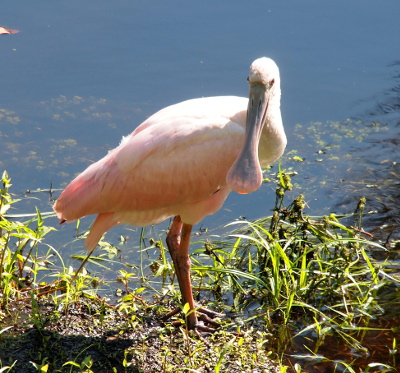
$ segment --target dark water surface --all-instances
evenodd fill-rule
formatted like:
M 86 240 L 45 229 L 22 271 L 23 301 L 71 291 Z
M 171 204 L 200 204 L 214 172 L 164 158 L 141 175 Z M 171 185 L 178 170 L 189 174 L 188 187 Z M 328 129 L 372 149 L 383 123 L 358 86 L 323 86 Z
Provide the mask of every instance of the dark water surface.
M 22 31 L 13 35 L 0 35 L 0 170 L 7 170 L 13 180 L 13 192 L 18 196 L 28 197 L 13 213 L 33 213 L 35 204 L 44 212 L 51 211 L 52 202 L 47 192 L 24 195 L 24 190 L 62 188 L 79 172 L 104 155 L 146 118 L 163 107 L 186 99 L 205 96 L 230 95 L 247 96 L 247 68 L 256 57 L 265 56 L 273 58 L 280 67 L 282 84 L 282 114 L 288 138 L 287 152 L 282 160 L 282 167 L 300 173 L 293 180 L 295 188 L 288 196 L 288 202 L 300 193 L 304 194 L 312 216 L 332 212 L 353 212 L 361 195 L 367 197 L 367 208 L 379 212 L 367 218 L 368 227 L 379 237 L 398 239 L 399 177 L 398 153 L 400 113 L 400 2 L 338 1 L 267 2 L 263 1 L 189 2 L 76 0 L 52 2 L 20 0 L 0 2 L 0 25 Z M 275 197 L 273 184 L 269 183 L 248 197 L 231 194 L 222 210 L 202 223 L 202 227 L 218 227 L 240 216 L 253 219 L 270 214 Z M 70 224 L 49 236 L 49 242 L 57 247 L 65 247 L 65 257 L 82 247 L 80 242 L 70 243 L 75 232 Z M 116 228 L 106 236 L 117 245 L 119 234 L 130 235 L 137 241 L 136 229 Z M 137 255 L 135 247 L 124 245 L 124 255 L 133 263 Z M 306 159 L 301 163 L 291 160 L 294 154 Z M 164 225 L 155 233 L 161 238 Z M 86 218 L 81 224 L 87 226 L 91 220 Z M 50 218 L 49 224 L 56 224 L 56 218 Z
M 295 125 L 331 121 L 343 123 L 346 119 L 375 108 L 378 99 L 391 85 L 393 70 L 390 65 L 398 59 L 399 24 L 397 17 L 400 4 L 392 3 L 382 7 L 373 2 L 357 1 L 346 3 L 309 1 L 277 3 L 256 1 L 249 5 L 244 2 L 216 3 L 208 1 L 189 5 L 184 2 L 88 1 L 49 2 L 11 1 L 0 4 L 1 22 L 4 26 L 21 30 L 19 34 L 2 36 L 0 41 L 3 66 L 0 72 L 0 109 L 11 113 L 1 120 L 1 168 L 8 170 L 13 180 L 15 193 L 30 189 L 64 186 L 76 174 L 118 144 L 122 136 L 129 133 L 148 116 L 163 107 L 189 98 L 218 95 L 247 95 L 246 79 L 249 64 L 257 57 L 264 55 L 274 58 L 282 71 L 282 113 L 289 141 L 287 151 L 296 150 L 309 161 L 308 152 L 318 151 L 313 138 L 298 139 Z M 263 201 L 269 202 L 274 186 L 265 186 L 262 191 L 246 197 L 231 195 L 225 207 L 234 213 L 226 218 L 223 211 L 210 220 L 221 224 L 239 215 L 254 219 L 265 214 Z M 302 173 L 312 173 L 318 180 L 326 177 L 326 167 L 315 167 L 315 161 L 306 165 L 293 165 L 301 172 L 296 181 L 300 187 L 295 193 L 312 183 Z M 317 188 L 308 197 L 313 213 L 334 206 L 337 201 L 325 200 L 324 190 Z M 341 171 L 348 168 L 348 159 L 342 159 L 334 166 Z M 349 140 L 342 153 L 348 152 L 353 143 Z M 326 131 L 336 131 L 328 126 Z

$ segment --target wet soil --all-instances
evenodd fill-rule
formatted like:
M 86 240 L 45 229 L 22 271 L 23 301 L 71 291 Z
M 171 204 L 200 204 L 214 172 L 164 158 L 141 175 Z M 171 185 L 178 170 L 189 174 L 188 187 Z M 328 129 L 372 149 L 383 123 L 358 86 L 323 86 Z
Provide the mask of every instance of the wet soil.
M 62 304 L 58 306 L 51 302 L 40 300 L 35 311 L 29 303 L 19 303 L 9 307 L 10 314 L 1 320 L 0 349 L 0 356 L 3 367 L 15 364 L 11 372 L 31 373 L 39 371 L 32 363 L 48 365 L 48 372 L 122 372 L 133 373 L 191 371 L 202 372 L 213 372 L 223 349 L 235 337 L 231 333 L 217 332 L 205 339 L 195 337 L 187 338 L 183 329 L 176 328 L 160 321 L 161 310 L 153 307 L 141 309 L 137 312 L 127 313 L 98 301 L 84 300 L 66 305 Z M 261 356 L 258 352 L 256 333 L 252 336 L 249 332 L 243 340 L 246 346 L 246 353 L 253 353 L 253 358 L 242 360 L 240 348 L 231 348 L 224 358 L 224 362 L 221 366 L 221 371 L 238 372 L 276 372 L 276 366 L 267 357 L 267 351 Z M 82 363 L 85 359 L 89 359 L 93 364 L 86 368 Z M 66 364 L 73 361 L 76 365 Z

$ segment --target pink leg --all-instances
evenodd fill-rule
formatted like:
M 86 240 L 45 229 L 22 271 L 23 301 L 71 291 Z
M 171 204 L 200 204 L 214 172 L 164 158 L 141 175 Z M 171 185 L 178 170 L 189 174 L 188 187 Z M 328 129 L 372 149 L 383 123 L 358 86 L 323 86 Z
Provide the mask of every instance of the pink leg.
M 179 216 L 175 216 L 166 238 L 167 245 L 174 264 L 176 274 L 180 288 L 184 304 L 188 303 L 191 311 L 196 308 L 193 296 L 190 273 L 191 265 L 189 257 L 189 248 L 192 225 L 184 224 Z M 220 325 L 212 319 L 215 317 L 222 317 L 226 315 L 203 308 L 199 308 L 196 312 L 191 312 L 187 317 L 187 323 L 188 329 L 198 332 L 211 333 L 216 330 L 203 324 L 206 323 L 217 329 Z M 176 311 L 172 311 L 165 317 L 168 318 L 177 313 Z M 200 324 L 198 320 L 202 320 Z
M 191 225 L 182 223 L 180 216 L 176 216 L 173 221 L 166 239 L 167 245 L 174 264 L 176 274 L 180 288 L 184 304 L 188 303 L 191 311 L 195 308 L 195 304 L 192 291 L 190 272 L 191 263 L 189 257 L 189 246 L 192 227 Z M 197 317 L 194 311 L 187 316 L 188 329 L 196 329 L 198 322 Z

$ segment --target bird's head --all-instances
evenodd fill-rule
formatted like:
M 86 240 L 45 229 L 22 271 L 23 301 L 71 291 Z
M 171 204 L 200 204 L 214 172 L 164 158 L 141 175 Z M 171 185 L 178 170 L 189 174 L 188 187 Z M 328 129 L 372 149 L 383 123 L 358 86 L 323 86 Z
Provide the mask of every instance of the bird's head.
M 238 193 L 245 194 L 252 192 L 258 189 L 262 182 L 262 172 L 258 157 L 258 146 L 262 131 L 267 121 L 271 102 L 277 96 L 279 101 L 275 100 L 272 104 L 279 106 L 280 90 L 280 82 L 279 69 L 273 60 L 263 57 L 254 61 L 250 67 L 250 72 L 248 77 L 249 87 L 249 98 L 247 114 L 245 137 L 242 149 L 238 157 L 229 171 L 227 177 L 227 183 L 230 188 Z M 274 126 L 273 122 L 268 126 Z

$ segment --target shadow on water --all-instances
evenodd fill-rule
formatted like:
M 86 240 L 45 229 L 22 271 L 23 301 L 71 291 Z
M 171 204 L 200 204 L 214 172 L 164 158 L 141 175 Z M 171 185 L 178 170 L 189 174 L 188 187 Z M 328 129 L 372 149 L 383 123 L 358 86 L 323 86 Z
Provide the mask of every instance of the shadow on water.
M 297 362 L 301 367 L 308 372 L 350 372 L 346 367 L 350 367 L 356 371 L 366 371 L 369 365 L 371 366 L 370 371 L 382 371 L 383 367 L 376 362 L 386 364 L 391 367 L 398 368 L 400 363 L 398 356 L 398 352 L 394 341 L 398 340 L 399 335 L 400 321 L 392 315 L 386 320 L 376 320 L 372 321 L 368 324 L 368 328 L 375 329 L 364 333 L 356 332 L 352 335 L 354 339 L 352 346 L 344 345 L 342 338 L 338 334 L 333 331 L 324 337 L 323 341 L 319 340 L 315 334 L 310 332 L 309 334 L 294 338 L 292 345 L 287 351 L 288 356 L 284 359 L 286 365 L 293 367 Z
M 369 209 L 379 212 L 365 217 L 365 225 L 374 230 L 376 237 L 382 239 L 386 238 L 397 239 L 399 232 L 399 207 L 400 164 L 398 160 L 400 137 L 400 62 L 398 61 L 390 65 L 394 69 L 393 86 L 374 99 L 372 110 L 367 110 L 355 118 L 357 125 L 369 129 L 371 133 L 359 146 L 355 146 L 350 149 L 349 165 L 346 171 L 346 177 L 349 182 L 344 184 L 346 195 L 366 196 Z M 339 191 L 343 194 L 343 190 Z
M 337 180 L 332 192 L 332 183 L 328 188 L 335 203 L 332 209 L 339 213 L 349 213 L 348 207 L 361 197 L 367 197 L 366 212 L 363 219 L 363 229 L 372 234 L 372 239 L 384 244 L 386 250 L 375 250 L 370 253 L 376 264 L 382 263 L 391 270 L 390 274 L 395 278 L 399 278 L 400 268 L 400 197 L 400 164 L 398 160 L 400 137 L 400 60 L 389 66 L 394 70 L 392 87 L 366 103 L 372 108 L 353 118 L 349 123 L 360 135 L 365 132 L 360 143 L 352 142 L 350 147 L 342 154 L 346 159 L 344 171 L 341 180 Z M 379 306 L 366 324 L 361 326 L 366 330 L 349 331 L 349 342 L 346 346 L 336 330 L 331 330 L 322 337 L 313 332 L 303 333 L 290 340 L 291 345 L 287 352 L 285 360 L 288 365 L 293 367 L 297 363 L 308 372 L 349 372 L 348 366 L 357 371 L 383 371 L 386 367 L 373 364 L 379 362 L 400 369 L 400 362 L 397 344 L 400 337 L 400 322 L 398 315 L 400 304 L 400 287 L 395 283 L 380 290 L 377 299 Z
M 400 321 L 398 317 L 398 310 L 400 306 L 400 287 L 390 285 L 380 292 L 377 299 L 379 303 L 375 314 L 362 323 L 354 326 L 354 331 L 348 329 L 345 339 L 342 331 L 333 328 L 318 336 L 315 330 L 303 333 L 290 340 L 289 347 L 285 352 L 286 356 L 284 360 L 287 365 L 293 367 L 297 363 L 308 372 L 351 372 L 348 367 L 357 371 L 385 371 L 383 363 L 395 369 L 400 367 L 399 353 L 397 344 L 400 336 Z

